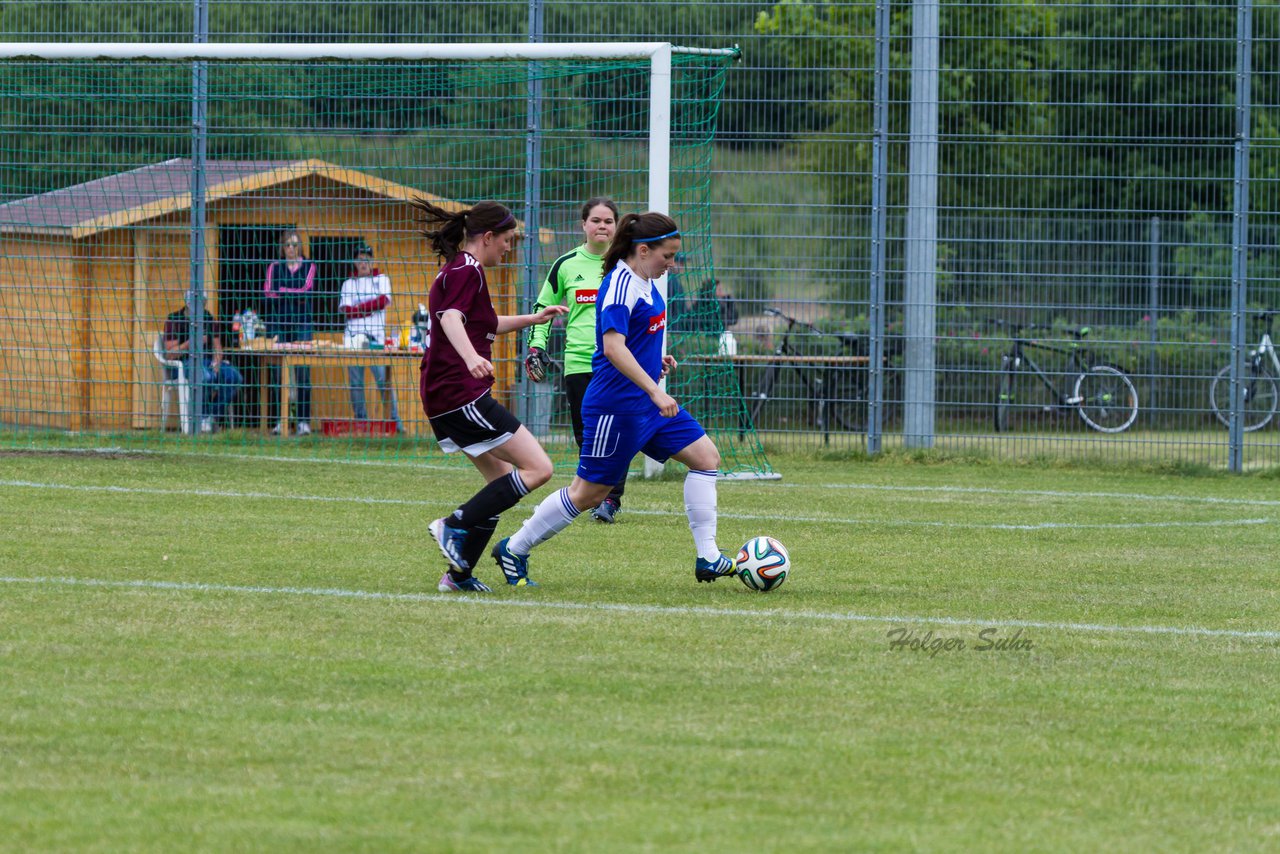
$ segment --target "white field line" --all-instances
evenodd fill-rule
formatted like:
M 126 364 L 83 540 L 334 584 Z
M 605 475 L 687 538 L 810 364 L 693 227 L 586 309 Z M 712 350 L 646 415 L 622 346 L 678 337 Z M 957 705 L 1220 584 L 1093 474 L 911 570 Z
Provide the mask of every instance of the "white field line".
M 1253 518 L 1220 520 L 1101 523 L 1046 522 L 1040 523 L 971 523 L 930 520 L 883 519 L 809 515 L 787 517 L 787 521 L 797 523 L 825 523 L 890 527 L 921 527 L 1021 531 L 1050 530 L 1142 529 L 1161 528 L 1254 526 L 1272 524 L 1276 520 L 1269 518 Z M 107 485 L 68 484 L 14 480 L 0 480 L 0 487 L 43 490 L 58 490 L 186 497 L 190 496 L 241 499 L 320 502 L 441 508 L 453 507 L 453 501 L 382 498 L 363 496 L 331 496 L 196 489 L 169 489 Z M 720 518 L 742 521 L 772 521 L 778 518 L 773 514 L 748 514 L 722 511 L 718 514 Z M 628 514 L 655 516 L 681 516 L 681 511 L 644 510 L 628 507 Z
M 814 489 L 842 489 L 893 492 L 911 492 L 969 494 L 980 494 L 1015 497 L 1046 497 L 1070 499 L 1091 498 L 1159 502 L 1176 502 L 1265 507 L 1280 507 L 1280 500 L 1226 498 L 1210 496 L 1194 496 L 1171 494 L 1160 494 L 1008 489 L 973 487 L 927 486 L 899 486 L 893 485 L 836 483 L 832 484 L 813 485 Z M 799 488 L 811 485 L 806 484 L 784 483 L 774 485 L 770 488 Z
M 42 587 L 74 587 L 174 592 L 333 598 L 357 600 L 420 603 L 443 603 L 489 607 L 642 615 L 812 621 L 816 622 L 1023 628 L 1087 633 L 1184 636 L 1239 639 L 1280 640 L 1280 630 L 1244 630 L 1152 625 L 1131 625 L 905 615 L 882 615 L 769 608 L 757 609 L 593 603 L 557 602 L 529 599 L 506 599 L 487 596 L 369 591 L 334 588 L 251 586 L 141 580 L 118 580 L 66 577 L 20 577 L 0 576 L 0 584 Z
M 910 486 L 854 483 L 802 484 L 775 480 L 767 481 L 746 478 L 740 479 L 720 479 L 719 484 L 763 485 L 767 489 L 794 488 L 812 488 L 820 490 L 848 489 L 869 491 L 980 494 L 1015 497 L 1033 496 L 1070 499 L 1099 498 L 1157 502 L 1181 502 L 1264 507 L 1280 507 L 1280 500 L 1228 498 L 1171 494 L 1002 489 L 998 488 L 936 486 Z M 472 470 L 458 465 L 432 463 L 409 457 L 391 460 L 354 460 L 305 458 L 282 456 L 183 451 L 181 455 L 214 459 L 231 459 L 316 465 L 354 465 L 457 473 L 470 477 Z M 161 450 L 109 447 L 105 448 L 55 448 L 55 453 L 93 455 L 167 456 L 173 452 Z

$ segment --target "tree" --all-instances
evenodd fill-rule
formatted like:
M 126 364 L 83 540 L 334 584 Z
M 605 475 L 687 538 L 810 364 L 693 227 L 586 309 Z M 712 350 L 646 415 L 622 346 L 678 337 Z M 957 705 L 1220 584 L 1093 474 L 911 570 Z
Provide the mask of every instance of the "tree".
M 1053 33 L 1055 13 L 1028 0 L 1013 3 L 943 6 L 941 25 L 943 35 L 939 125 L 942 138 L 940 205 L 967 208 L 1010 205 L 1008 189 L 984 179 L 992 174 L 1019 178 L 1035 174 L 1047 158 L 1025 139 L 1045 133 L 1053 123 L 1045 85 L 1035 73 L 1049 64 L 1044 40 Z M 870 202 L 874 93 L 874 7 L 783 0 L 757 20 L 757 31 L 778 37 L 794 64 L 830 68 L 824 96 L 810 105 L 829 119 L 809 147 L 813 167 L 827 172 L 831 202 L 847 209 L 867 208 Z M 891 16 L 889 150 L 890 206 L 905 205 L 906 140 L 909 116 L 910 6 L 903 2 L 894 6 Z M 1035 188 L 1018 188 L 1024 197 Z

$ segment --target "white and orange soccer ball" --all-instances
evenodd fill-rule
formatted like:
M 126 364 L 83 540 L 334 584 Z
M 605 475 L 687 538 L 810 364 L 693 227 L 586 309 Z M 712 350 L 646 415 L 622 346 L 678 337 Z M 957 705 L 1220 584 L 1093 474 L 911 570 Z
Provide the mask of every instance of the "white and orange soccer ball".
M 740 549 L 736 561 L 736 573 L 740 579 L 749 589 L 760 592 L 769 592 L 782 585 L 789 575 L 791 564 L 788 552 L 781 542 L 770 536 L 759 536 L 750 540 Z

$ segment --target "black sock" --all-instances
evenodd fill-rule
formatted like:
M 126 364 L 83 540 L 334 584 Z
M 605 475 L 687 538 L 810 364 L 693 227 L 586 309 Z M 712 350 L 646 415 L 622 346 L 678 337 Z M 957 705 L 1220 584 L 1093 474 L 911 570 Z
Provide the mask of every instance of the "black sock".
M 514 470 L 507 475 L 500 477 L 489 483 L 455 511 L 451 525 L 470 531 L 482 525 L 488 520 L 498 516 L 518 503 L 529 491 L 520 478 L 518 471 Z
M 463 555 L 468 564 L 474 568 L 484 555 L 485 550 L 495 531 L 499 521 L 499 516 L 494 516 L 470 529 L 468 535 Z

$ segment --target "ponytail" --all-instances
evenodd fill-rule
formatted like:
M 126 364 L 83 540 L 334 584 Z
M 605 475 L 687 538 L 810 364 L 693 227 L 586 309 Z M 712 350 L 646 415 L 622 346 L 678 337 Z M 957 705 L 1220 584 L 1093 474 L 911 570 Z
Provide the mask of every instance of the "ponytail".
M 471 208 L 450 212 L 420 197 L 412 200 L 410 204 L 423 214 L 419 221 L 423 224 L 421 233 L 426 236 L 437 253 L 448 261 L 452 261 L 460 251 L 467 238 L 489 232 L 500 233 L 515 229 L 517 225 L 515 218 L 505 206 L 495 202 L 480 202 Z
M 656 245 L 668 239 L 680 237 L 678 227 L 674 220 L 664 214 L 656 212 L 647 212 L 640 214 L 629 213 L 623 216 L 618 226 L 611 244 L 602 263 L 603 275 L 607 276 L 620 261 L 629 257 L 634 253 L 636 244 L 645 243 Z

